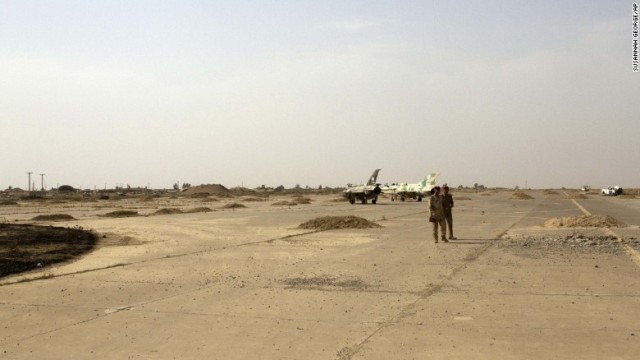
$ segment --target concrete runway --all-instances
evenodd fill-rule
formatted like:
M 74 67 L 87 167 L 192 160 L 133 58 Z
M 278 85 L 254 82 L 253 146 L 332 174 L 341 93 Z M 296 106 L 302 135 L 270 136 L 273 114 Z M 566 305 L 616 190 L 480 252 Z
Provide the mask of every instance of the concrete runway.
M 315 196 L 312 204 L 281 208 L 269 205 L 273 202 L 247 203 L 248 209 L 120 219 L 98 218 L 96 214 L 107 210 L 88 207 L 64 208 L 77 219 L 62 226 L 84 226 L 107 236 L 99 248 L 75 262 L 0 280 L 0 357 L 8 359 L 513 359 L 637 359 L 640 353 L 640 260 L 637 245 L 622 243 L 618 252 L 599 251 L 599 247 L 580 249 L 508 246 L 505 238 L 521 236 L 565 236 L 567 232 L 640 239 L 640 200 L 592 196 L 587 200 L 569 200 L 562 194 L 545 196 L 542 191 L 530 191 L 533 200 L 511 200 L 509 191 L 483 193 L 453 193 L 472 200 L 457 200 L 454 215 L 456 241 L 434 244 L 425 202 L 393 202 L 383 198 L 376 206 L 332 202 L 333 196 Z M 551 229 L 540 226 L 548 218 L 605 213 L 632 226 L 612 229 Z M 314 231 L 296 229 L 304 221 L 326 215 L 355 215 L 379 222 L 381 229 Z M 9 221 L 29 219 L 33 213 L 59 210 L 21 209 L 0 214 Z

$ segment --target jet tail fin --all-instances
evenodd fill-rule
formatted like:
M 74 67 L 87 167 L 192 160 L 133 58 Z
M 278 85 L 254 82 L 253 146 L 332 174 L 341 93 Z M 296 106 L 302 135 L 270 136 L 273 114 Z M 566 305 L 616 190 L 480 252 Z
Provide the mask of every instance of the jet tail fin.
M 426 179 L 422 181 L 425 183 L 425 184 L 431 188 L 435 186 L 436 182 L 436 179 L 439 175 L 439 173 L 430 173 Z
M 370 178 L 368 182 L 367 181 L 367 185 L 375 185 L 376 183 L 378 174 L 381 169 L 375 169 Z

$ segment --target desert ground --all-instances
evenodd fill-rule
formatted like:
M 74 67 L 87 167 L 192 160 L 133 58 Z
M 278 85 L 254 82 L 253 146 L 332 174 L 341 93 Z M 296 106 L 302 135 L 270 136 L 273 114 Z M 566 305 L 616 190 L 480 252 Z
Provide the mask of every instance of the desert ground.
M 28 224 L 90 230 L 97 236 L 96 246 L 76 259 L 0 277 L 0 358 L 13 359 L 530 359 L 637 359 L 640 352 L 640 198 L 584 195 L 562 190 L 530 190 L 516 194 L 513 190 L 453 191 L 455 241 L 437 244 L 432 241 L 427 202 L 394 202 L 384 197 L 375 205 L 349 204 L 336 194 L 308 194 L 301 198 L 289 194 L 213 196 L 182 195 L 94 200 L 6 201 L 0 208 L 0 223 Z M 382 227 L 343 229 L 299 228 L 300 223 L 326 216 L 357 216 Z M 67 220 L 52 221 L 38 215 L 70 215 Z M 139 216 L 115 217 L 105 215 L 116 211 Z

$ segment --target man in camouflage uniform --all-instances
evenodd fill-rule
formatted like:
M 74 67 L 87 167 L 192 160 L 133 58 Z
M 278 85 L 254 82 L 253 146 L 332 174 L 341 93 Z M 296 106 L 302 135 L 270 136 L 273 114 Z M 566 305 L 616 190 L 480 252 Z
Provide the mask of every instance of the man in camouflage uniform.
M 433 236 L 436 244 L 438 241 L 438 225 L 441 229 L 441 239 L 444 243 L 449 241 L 446 239 L 445 220 L 445 215 L 443 205 L 443 198 L 440 194 L 440 188 L 441 187 L 437 186 L 432 189 L 432 195 L 429 200 L 430 218 L 433 219 Z
M 442 196 L 443 202 L 444 216 L 449 232 L 449 239 L 452 240 L 457 239 L 453 236 L 452 213 L 452 209 L 454 206 L 454 201 L 452 196 L 449 192 L 449 187 L 445 184 L 443 187 L 444 194 Z

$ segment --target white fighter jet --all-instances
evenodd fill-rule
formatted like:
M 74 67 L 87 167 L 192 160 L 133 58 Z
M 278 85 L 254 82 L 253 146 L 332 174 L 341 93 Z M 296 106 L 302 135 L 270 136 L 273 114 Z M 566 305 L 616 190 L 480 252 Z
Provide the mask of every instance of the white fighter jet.
M 431 195 L 430 191 L 435 185 L 436 178 L 439 176 L 439 173 L 431 173 L 419 183 L 400 183 L 384 186 L 381 190 L 382 192 L 391 196 L 391 200 L 394 201 L 398 198 L 402 201 L 404 201 L 408 198 L 415 199 L 419 201 Z
M 348 184 L 346 189 L 343 192 L 343 196 L 348 199 L 351 204 L 354 204 L 356 200 L 360 200 L 362 204 L 366 204 L 370 198 L 372 204 L 376 204 L 378 196 L 381 192 L 380 184 L 376 183 L 378 174 L 381 169 L 376 169 L 371 176 L 366 184 L 356 185 Z

